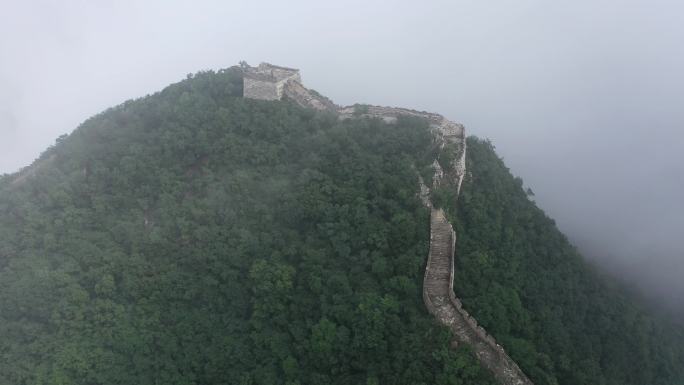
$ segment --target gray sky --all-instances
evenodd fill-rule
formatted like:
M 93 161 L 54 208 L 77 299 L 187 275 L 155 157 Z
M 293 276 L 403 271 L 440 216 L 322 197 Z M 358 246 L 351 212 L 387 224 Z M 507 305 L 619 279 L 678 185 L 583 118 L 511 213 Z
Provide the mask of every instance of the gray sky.
M 354 1 L 329 3 L 321 1 L 70 1 L 0 1 L 3 11 L 0 15 L 0 173 L 13 172 L 30 163 L 61 134 L 70 132 L 84 119 L 122 101 L 153 92 L 198 70 L 228 67 L 243 59 L 253 64 L 263 61 L 302 68 L 304 83 L 344 105 L 358 102 L 402 106 L 439 112 L 466 125 L 469 133 L 491 138 L 513 172 L 536 192 L 536 200 L 586 253 L 626 279 L 636 279 L 653 297 L 684 298 L 684 245 L 681 239 L 684 228 L 684 204 L 681 199 L 684 182 L 684 6 L 675 0 L 471 1 Z

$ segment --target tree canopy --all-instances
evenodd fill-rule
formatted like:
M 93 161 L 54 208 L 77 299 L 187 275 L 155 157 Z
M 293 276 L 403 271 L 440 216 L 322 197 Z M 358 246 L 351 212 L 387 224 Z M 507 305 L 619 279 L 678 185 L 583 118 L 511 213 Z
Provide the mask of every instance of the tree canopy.
M 193 384 L 495 384 L 467 346 L 451 347 L 449 331 L 436 323 L 423 307 L 421 288 L 429 237 L 429 212 L 419 201 L 419 173 L 429 181 L 431 165 L 437 155 L 426 121 L 407 118 L 390 125 L 378 119 L 360 118 L 341 121 L 335 115 L 303 109 L 287 101 L 268 102 L 242 99 L 242 80 L 239 68 L 198 73 L 155 94 L 121 104 L 87 120 L 70 135 L 61 137 L 29 168 L 19 174 L 0 176 L 0 384 L 26 385 Z M 682 335 L 665 321 L 652 317 L 618 288 L 589 268 L 550 220 L 529 199 L 520 180 L 512 177 L 487 141 L 469 139 L 468 174 L 457 204 L 453 190 L 437 190 L 434 199 L 446 208 L 458 231 L 456 291 L 470 312 L 499 340 L 537 384 L 681 384 Z
M 623 384 L 681 384 L 684 379 L 684 337 L 681 329 L 671 324 L 669 320 L 650 314 L 621 287 L 589 266 L 550 219 L 535 205 L 520 178 L 513 177 L 495 151 L 491 142 L 471 137 L 468 141 L 467 163 L 468 171 L 457 205 L 451 207 L 450 216 L 455 219 L 458 237 L 456 266 L 455 291 L 471 314 L 505 347 L 507 351 L 536 384 Z
M 197 74 L 154 95 L 120 105 L 86 121 L 71 135 L 59 139 L 24 176 L 0 178 L 0 384 L 180 384 L 492 384 L 467 347 L 451 350 L 449 332 L 437 325 L 424 309 L 421 294 L 423 266 L 428 247 L 428 213 L 418 199 L 418 177 L 414 166 L 429 163 L 431 139 L 424 121 L 407 119 L 390 126 L 379 120 L 357 119 L 341 122 L 334 116 L 303 109 L 287 102 L 242 100 L 240 72 L 233 69 Z

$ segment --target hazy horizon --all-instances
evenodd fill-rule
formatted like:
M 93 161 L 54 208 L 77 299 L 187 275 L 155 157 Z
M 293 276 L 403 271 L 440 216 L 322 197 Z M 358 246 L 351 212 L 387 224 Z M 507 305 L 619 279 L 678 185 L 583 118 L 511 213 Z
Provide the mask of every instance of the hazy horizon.
M 95 3 L 80 1 L 53 3 L 46 1 L 9 5 L 0 25 L 3 59 L 0 64 L 0 174 L 13 172 L 30 163 L 60 135 L 72 131 L 87 118 L 125 100 L 144 96 L 199 70 L 225 68 L 244 60 L 252 64 L 264 61 L 300 68 L 304 83 L 341 104 L 365 103 L 398 106 L 438 112 L 465 125 L 468 133 L 491 139 L 511 170 L 536 192 L 535 200 L 586 255 L 626 281 L 636 282 L 653 299 L 664 299 L 674 310 L 684 306 L 684 246 L 679 238 L 684 226 L 684 205 L 679 201 L 684 182 L 684 144 L 682 99 L 684 58 L 684 6 L 674 1 L 581 1 L 563 4 L 529 0 L 517 2 L 444 1 L 381 3 L 355 2 L 327 4 L 314 1 L 238 3 L 207 1 L 171 5 L 157 0 L 141 4 L 131 1 Z

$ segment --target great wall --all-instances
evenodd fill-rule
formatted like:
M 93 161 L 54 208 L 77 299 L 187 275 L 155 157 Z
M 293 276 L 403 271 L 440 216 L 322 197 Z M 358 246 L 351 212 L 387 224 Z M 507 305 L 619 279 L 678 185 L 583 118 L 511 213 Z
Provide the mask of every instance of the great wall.
M 430 241 L 423 286 L 423 298 L 427 309 L 439 322 L 452 330 L 455 344 L 466 344 L 470 346 L 483 367 L 487 368 L 502 385 L 529 385 L 533 384 L 504 350 L 477 322 L 463 307 L 453 290 L 455 249 L 456 235 L 443 210 L 432 206 L 429 197 L 431 187 L 426 186 L 420 179 L 420 196 L 423 202 L 430 211 Z M 379 118 L 388 123 L 396 122 L 400 116 L 405 115 L 422 118 L 428 121 L 436 144 L 441 148 L 451 144 L 457 153 L 446 172 L 435 159 L 434 166 L 435 173 L 432 189 L 443 183 L 449 183 L 456 189 L 458 197 L 465 172 L 465 157 L 466 151 L 465 128 L 460 124 L 452 122 L 438 114 L 401 108 L 364 105 L 342 107 L 335 104 L 327 98 L 303 86 L 299 70 L 262 63 L 257 67 L 251 67 L 242 62 L 244 78 L 243 98 L 266 100 L 279 100 L 285 97 L 304 107 L 337 113 L 340 119 L 351 119 L 361 117 Z
M 448 145 L 455 145 L 456 156 L 446 172 L 435 159 L 433 166 L 435 172 L 432 186 L 428 187 L 420 179 L 420 198 L 430 211 L 430 241 L 423 286 L 423 297 L 427 310 L 441 323 L 451 330 L 456 344 L 466 344 L 470 346 L 483 367 L 487 368 L 502 385 L 529 385 L 533 384 L 504 350 L 477 322 L 463 307 L 453 290 L 455 245 L 456 235 L 443 210 L 434 207 L 430 201 L 430 189 L 447 182 L 455 188 L 458 196 L 466 170 L 465 165 L 466 145 L 464 125 L 452 122 L 438 114 L 401 108 L 366 105 L 339 107 L 329 99 L 303 86 L 299 70 L 262 63 L 257 67 L 251 67 L 242 62 L 244 83 L 243 98 L 274 101 L 288 98 L 303 107 L 336 113 L 340 119 L 352 119 L 362 117 L 378 118 L 390 124 L 396 122 L 400 116 L 410 116 L 424 119 L 429 123 L 435 143 L 441 149 Z M 38 161 L 15 175 L 9 187 L 17 187 L 33 175 L 46 163 L 50 163 L 54 156 L 43 161 Z

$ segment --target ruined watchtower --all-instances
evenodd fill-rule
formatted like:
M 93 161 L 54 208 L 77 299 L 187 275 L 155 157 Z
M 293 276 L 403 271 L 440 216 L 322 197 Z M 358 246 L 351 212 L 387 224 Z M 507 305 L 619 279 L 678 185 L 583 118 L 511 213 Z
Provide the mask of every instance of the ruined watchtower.
M 243 97 L 246 98 L 266 100 L 278 100 L 282 99 L 283 94 L 286 83 L 291 80 L 301 84 L 301 77 L 298 69 L 277 66 L 267 63 L 262 63 L 257 67 L 252 67 L 246 66 L 244 70 L 244 86 Z

